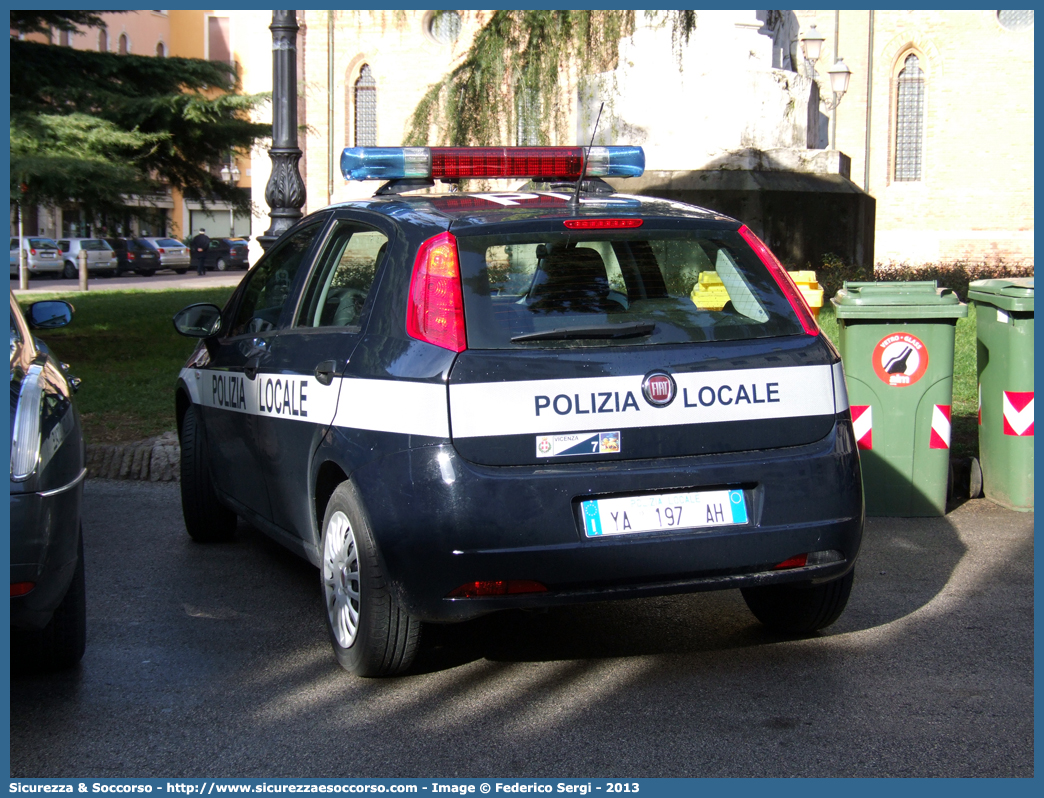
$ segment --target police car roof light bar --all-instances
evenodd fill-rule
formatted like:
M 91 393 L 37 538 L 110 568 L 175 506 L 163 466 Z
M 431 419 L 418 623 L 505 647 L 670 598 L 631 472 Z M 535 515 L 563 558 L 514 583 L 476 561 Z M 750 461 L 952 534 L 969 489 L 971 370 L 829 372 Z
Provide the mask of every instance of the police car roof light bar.
M 803 296 L 791 277 L 775 255 L 768 248 L 747 226 L 743 224 L 738 232 L 755 251 L 784 294 L 797 316 L 806 334 L 814 336 L 819 334 L 820 329 Z
M 462 291 L 456 238 L 448 231 L 428 239 L 421 245 L 416 256 L 407 305 L 407 333 L 413 338 L 459 353 L 467 348 Z
M 487 148 L 453 147 L 359 148 L 344 148 L 341 158 L 341 169 L 345 180 L 392 180 L 410 178 L 453 180 L 468 178 L 530 178 L 536 180 L 567 180 L 571 182 L 580 178 L 584 162 L 584 147 L 505 147 Z M 586 175 L 598 177 L 636 177 L 643 175 L 645 164 L 644 150 L 640 147 L 624 146 L 591 147 L 587 162 Z

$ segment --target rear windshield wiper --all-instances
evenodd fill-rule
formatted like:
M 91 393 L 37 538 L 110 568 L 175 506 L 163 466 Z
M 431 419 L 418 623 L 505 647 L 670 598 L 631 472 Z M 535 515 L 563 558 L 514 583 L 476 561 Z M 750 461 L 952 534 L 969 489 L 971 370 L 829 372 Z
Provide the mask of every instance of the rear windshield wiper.
M 595 339 L 615 339 L 647 336 L 653 333 L 657 326 L 653 323 L 643 323 L 639 322 L 628 324 L 612 324 L 570 327 L 566 327 L 519 335 L 511 338 L 511 342 L 520 342 L 544 340 Z

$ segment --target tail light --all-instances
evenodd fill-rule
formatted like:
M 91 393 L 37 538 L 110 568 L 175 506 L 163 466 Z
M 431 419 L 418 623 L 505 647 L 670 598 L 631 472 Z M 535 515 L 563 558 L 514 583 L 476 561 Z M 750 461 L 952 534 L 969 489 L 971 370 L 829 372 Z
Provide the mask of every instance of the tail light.
M 797 315 L 806 334 L 814 336 L 819 334 L 819 326 L 800 291 L 786 270 L 769 248 L 745 225 L 740 228 L 739 233 L 754 250 L 786 297 L 789 303 Z
M 134 253 L 128 252 L 127 254 L 127 258 L 130 262 L 131 261 L 135 260 L 135 256 Z
M 459 353 L 467 348 L 461 282 L 456 239 L 450 232 L 444 232 L 424 242 L 421 246 L 416 257 L 409 295 L 407 311 L 407 332 L 411 337 Z
M 784 569 L 804 567 L 807 565 L 808 554 L 800 554 L 781 562 L 774 566 L 774 569 Z
M 60 249 L 58 249 L 57 252 L 58 257 L 62 257 L 63 253 L 64 252 Z
M 165 252 L 166 252 L 164 248 L 159 248 L 158 250 L 159 254 L 165 254 Z
M 37 254 L 36 249 L 34 248 L 30 248 L 30 254 L 34 256 Z
M 531 580 L 494 580 L 490 581 L 477 581 L 463 584 L 448 594 L 448 598 L 474 598 L 547 592 L 547 587 L 541 583 Z
M 36 584 L 32 582 L 18 582 L 16 583 L 11 583 L 11 588 L 10 596 L 15 597 L 24 596 L 33 590 Z

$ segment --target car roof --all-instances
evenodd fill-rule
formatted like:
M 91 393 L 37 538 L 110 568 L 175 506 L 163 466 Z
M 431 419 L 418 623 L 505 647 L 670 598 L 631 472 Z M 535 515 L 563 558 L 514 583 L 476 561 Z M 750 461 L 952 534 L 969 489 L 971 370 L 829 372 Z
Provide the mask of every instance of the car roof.
M 452 224 L 454 228 L 491 225 L 509 221 L 514 222 L 616 216 L 673 219 L 687 219 L 738 224 L 734 219 L 714 211 L 666 199 L 624 194 L 582 194 L 579 209 L 573 204 L 571 194 L 563 191 L 487 192 L 376 196 L 369 199 L 348 201 L 329 206 L 326 210 L 363 209 L 393 217 L 400 221 L 427 224 L 443 220 Z

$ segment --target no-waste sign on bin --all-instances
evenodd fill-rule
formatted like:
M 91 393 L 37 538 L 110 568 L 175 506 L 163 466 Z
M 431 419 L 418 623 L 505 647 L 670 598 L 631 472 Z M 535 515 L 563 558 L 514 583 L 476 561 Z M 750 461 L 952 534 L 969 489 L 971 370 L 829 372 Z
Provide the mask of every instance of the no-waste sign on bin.
M 955 329 L 957 319 L 967 317 L 967 308 L 951 290 L 938 288 L 934 281 L 912 282 L 847 282 L 832 300 L 838 321 L 840 349 L 844 365 L 854 428 L 861 459 L 867 516 L 936 516 L 945 514 L 948 479 Z
M 969 298 L 976 303 L 977 337 L 977 368 L 979 384 L 979 449 L 984 491 L 987 498 L 1003 506 L 1022 511 L 1032 510 L 1034 506 L 1034 319 L 1033 278 L 980 280 L 970 283 Z

